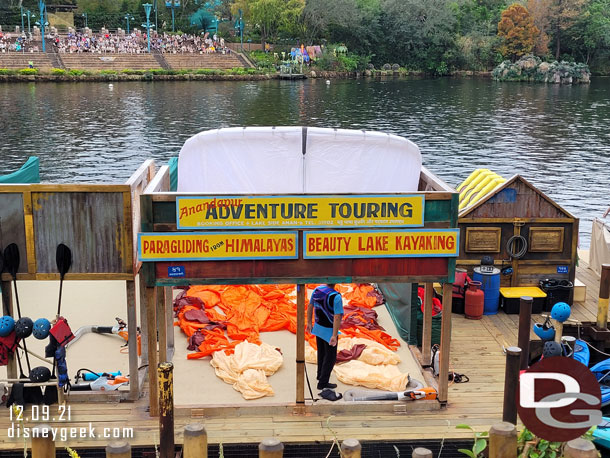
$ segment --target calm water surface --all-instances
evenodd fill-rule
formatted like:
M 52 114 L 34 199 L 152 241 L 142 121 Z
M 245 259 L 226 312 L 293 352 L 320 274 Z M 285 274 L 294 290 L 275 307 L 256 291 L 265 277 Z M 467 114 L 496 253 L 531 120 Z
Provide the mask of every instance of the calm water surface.
M 514 83 L 497 83 L 485 80 L 333 81 L 329 86 L 321 80 L 296 82 L 194 82 L 34 84 L 0 84 L 0 174 L 17 169 L 31 154 L 41 158 L 41 179 L 47 182 L 124 182 L 146 158 L 153 158 L 161 162 L 177 155 L 185 140 L 199 131 L 211 128 L 248 125 L 302 125 L 380 130 L 405 136 L 419 145 L 426 166 L 452 185 L 458 185 L 474 168 L 487 167 L 508 178 L 516 173 L 521 174 L 581 220 L 581 246 L 588 246 L 592 218 L 601 215 L 610 203 L 610 80 L 597 78 L 591 85 L 568 87 Z

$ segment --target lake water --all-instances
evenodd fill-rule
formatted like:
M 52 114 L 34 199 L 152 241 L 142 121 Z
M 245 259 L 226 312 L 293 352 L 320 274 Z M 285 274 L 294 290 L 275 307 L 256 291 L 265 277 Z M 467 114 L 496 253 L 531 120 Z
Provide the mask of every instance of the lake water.
M 426 166 L 450 184 L 456 186 L 476 168 L 487 167 L 507 178 L 519 173 L 581 220 L 581 246 L 588 246 L 592 217 L 601 216 L 610 203 L 610 79 L 596 78 L 590 86 L 537 85 L 521 83 L 498 83 L 487 80 L 453 79 L 423 80 L 334 80 L 328 85 L 324 80 L 244 82 L 170 82 L 80 83 L 0 84 L 0 174 L 15 170 L 32 154 L 41 158 L 41 179 L 46 182 L 124 182 L 146 158 L 153 158 L 163 163 L 178 153 L 185 140 L 199 131 L 211 128 L 250 125 L 302 125 L 380 130 L 404 136 L 419 145 Z

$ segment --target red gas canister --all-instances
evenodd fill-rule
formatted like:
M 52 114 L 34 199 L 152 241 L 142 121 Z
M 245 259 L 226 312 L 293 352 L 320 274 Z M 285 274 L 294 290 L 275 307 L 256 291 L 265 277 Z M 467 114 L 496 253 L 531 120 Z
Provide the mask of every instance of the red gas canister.
M 484 311 L 484 292 L 480 290 L 481 282 L 475 281 L 469 283 L 469 287 L 465 294 L 465 317 L 471 319 L 481 319 Z

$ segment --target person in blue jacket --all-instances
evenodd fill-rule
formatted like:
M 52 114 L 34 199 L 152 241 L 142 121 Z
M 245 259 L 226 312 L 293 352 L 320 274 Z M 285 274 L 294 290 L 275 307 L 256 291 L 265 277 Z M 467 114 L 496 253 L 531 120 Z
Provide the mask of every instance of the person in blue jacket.
M 307 316 L 307 331 L 316 336 L 317 350 L 317 389 L 322 390 L 320 394 L 324 399 L 335 401 L 343 397 L 334 391 L 337 385 L 329 382 L 331 373 L 336 362 L 337 354 L 337 343 L 339 331 L 344 311 L 341 294 L 335 290 L 335 284 L 328 284 L 317 287 L 313 292 L 310 299 Z M 315 323 L 312 328 L 312 319 L 315 311 Z

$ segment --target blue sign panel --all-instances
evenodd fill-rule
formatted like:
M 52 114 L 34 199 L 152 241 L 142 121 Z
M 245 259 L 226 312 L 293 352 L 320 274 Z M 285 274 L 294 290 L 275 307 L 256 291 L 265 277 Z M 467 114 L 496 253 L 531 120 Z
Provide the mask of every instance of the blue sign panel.
M 569 266 L 557 266 L 557 273 L 561 274 L 565 274 L 569 273 Z
M 168 267 L 168 277 L 185 277 L 185 271 L 184 266 L 172 266 Z

